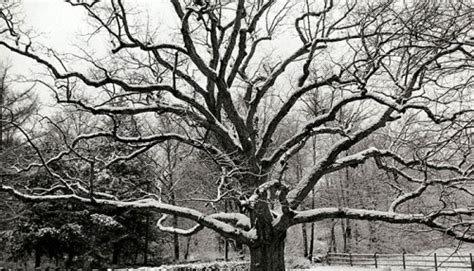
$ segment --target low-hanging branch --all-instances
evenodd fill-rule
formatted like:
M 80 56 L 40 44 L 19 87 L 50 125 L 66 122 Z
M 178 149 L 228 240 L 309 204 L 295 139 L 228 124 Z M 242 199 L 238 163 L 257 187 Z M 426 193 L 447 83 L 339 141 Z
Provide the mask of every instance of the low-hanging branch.
M 205 227 L 212 229 L 226 237 L 233 238 L 243 243 L 250 244 L 255 238 L 254 233 L 237 228 L 223 221 L 229 221 L 234 223 L 240 227 L 248 228 L 244 219 L 242 219 L 240 214 L 233 215 L 229 213 L 222 215 L 222 221 L 218 219 L 220 217 L 215 218 L 211 215 L 206 215 L 194 209 L 167 204 L 152 198 L 130 201 L 122 201 L 107 199 L 92 199 L 85 197 L 81 197 L 75 194 L 55 195 L 32 195 L 23 193 L 11 187 L 2 184 L 0 190 L 11 194 L 21 200 L 27 202 L 46 202 L 69 201 L 99 206 L 106 206 L 123 209 L 150 210 L 165 214 L 175 215 L 192 220 Z

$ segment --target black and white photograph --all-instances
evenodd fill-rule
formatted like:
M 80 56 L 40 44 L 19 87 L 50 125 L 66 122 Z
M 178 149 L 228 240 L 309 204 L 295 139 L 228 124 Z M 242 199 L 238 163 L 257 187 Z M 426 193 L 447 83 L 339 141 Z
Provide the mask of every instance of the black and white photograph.
M 474 270 L 474 0 L 0 0 L 0 270 L 26 270 L 249 271 L 429 271 Z

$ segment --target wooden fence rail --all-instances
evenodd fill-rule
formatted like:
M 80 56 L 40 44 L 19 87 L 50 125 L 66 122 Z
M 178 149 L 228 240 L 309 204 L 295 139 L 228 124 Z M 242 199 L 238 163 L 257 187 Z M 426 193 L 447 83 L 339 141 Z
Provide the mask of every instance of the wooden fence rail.
M 438 271 L 438 268 L 469 269 L 468 270 L 474 271 L 473 253 L 466 255 L 437 255 L 436 253 L 432 255 L 403 254 L 363 254 L 341 253 L 328 253 L 326 260 L 329 265 L 341 265 L 360 266 L 373 267 L 377 268 L 382 266 L 389 267 L 402 267 L 403 269 L 410 268 L 434 268 L 434 270 Z

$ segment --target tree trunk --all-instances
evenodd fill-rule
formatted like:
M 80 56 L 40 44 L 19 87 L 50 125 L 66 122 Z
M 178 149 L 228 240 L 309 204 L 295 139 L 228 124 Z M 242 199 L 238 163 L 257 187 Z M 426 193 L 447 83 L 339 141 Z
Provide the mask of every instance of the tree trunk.
M 174 233 L 173 236 L 174 258 L 178 262 L 180 258 L 180 252 L 179 235 L 176 233 Z M 178 216 L 175 215 L 174 214 L 172 223 L 173 227 L 177 228 L 178 226 Z
M 4 83 L 4 79 L 0 80 L 0 152 L 4 151 L 3 150 L 3 115 L 4 97 L 5 88 Z
M 236 199 L 232 201 L 229 201 L 229 203 L 228 207 L 229 207 L 228 211 L 231 212 L 234 210 L 234 211 L 245 214 L 246 211 L 244 209 L 240 204 L 238 200 Z M 238 258 L 239 260 L 243 260 L 245 259 L 245 255 L 244 244 L 240 242 L 236 241 L 234 243 L 233 241 L 234 247 L 236 252 L 238 252 Z
M 150 218 L 150 214 L 148 211 L 146 214 L 145 232 L 144 253 L 143 258 L 144 256 L 143 263 L 145 266 L 148 265 L 148 256 L 149 238 L 149 228 Z M 150 182 L 148 182 L 147 185 L 146 191 L 149 192 L 150 190 Z
M 143 263 L 145 266 L 148 265 L 148 255 L 149 237 L 149 222 L 150 218 L 149 217 L 150 215 L 147 211 L 146 218 L 146 223 L 145 234 L 143 258 Z
M 224 238 L 224 260 L 227 261 L 229 260 L 229 242 L 227 238 Z M 227 199 L 225 200 L 224 201 L 224 212 L 228 213 L 228 206 L 229 204 Z
M 340 219 L 340 222 L 343 242 L 342 251 L 343 253 L 347 253 L 348 249 L 347 251 L 347 234 L 345 222 L 348 221 L 344 219 Z
M 345 222 L 341 224 L 343 232 L 343 251 L 344 253 L 348 253 L 350 251 L 351 247 L 350 243 L 352 238 L 352 232 L 351 221 L 348 219 L 343 219 L 341 220 Z
M 285 251 L 285 237 L 286 233 L 285 233 L 278 236 L 278 235 L 273 238 L 271 238 L 265 242 L 258 242 L 261 243 L 257 246 L 250 247 L 250 271 L 285 271 L 284 249 Z
M 119 257 L 120 249 L 118 244 L 116 243 L 113 244 L 112 261 L 112 265 L 118 265 L 119 261 Z
M 252 229 L 253 227 L 256 231 L 256 239 L 253 244 L 249 245 L 250 253 L 250 271 L 285 271 L 285 242 L 287 231 L 289 225 L 288 221 L 281 220 L 277 223 L 275 223 L 275 218 L 272 212 L 270 201 L 274 200 L 270 193 L 266 199 L 260 198 L 253 203 L 249 215 Z M 259 179 L 252 183 L 263 184 L 266 180 Z
M 229 243 L 228 239 L 225 239 L 224 242 L 224 259 L 225 261 L 229 261 Z
M 188 237 L 186 241 L 186 245 L 184 253 L 184 260 L 187 260 L 189 256 L 189 253 L 191 241 L 192 236 Z
M 35 268 L 39 268 L 41 265 L 41 252 L 37 250 L 35 252 Z
M 303 246 L 304 250 L 303 255 L 304 253 L 304 258 L 307 258 L 308 256 L 308 245 L 307 234 L 306 223 L 302 223 L 302 230 Z
M 73 261 L 73 255 L 69 254 L 68 253 L 66 259 L 65 263 L 65 267 L 66 269 L 70 269 L 72 265 Z
M 333 219 L 331 222 L 330 240 L 329 244 L 330 242 L 329 251 L 332 252 L 337 253 L 337 247 L 335 235 L 335 231 L 336 221 L 335 223 Z
M 173 241 L 174 259 L 177 263 L 178 262 L 180 258 L 180 252 L 179 235 L 176 233 L 174 233 L 173 236 Z M 172 225 L 174 228 L 178 228 L 178 222 L 179 224 L 178 217 L 179 216 L 174 215 L 172 217 Z M 170 204 L 175 205 L 175 194 L 173 190 L 171 188 L 170 197 Z
M 309 249 L 308 254 L 308 258 L 311 262 L 312 261 L 314 253 L 314 237 L 315 223 L 313 222 L 311 223 L 310 232 Z M 314 209 L 315 209 L 315 192 L 313 187 L 312 192 L 312 197 L 311 208 Z

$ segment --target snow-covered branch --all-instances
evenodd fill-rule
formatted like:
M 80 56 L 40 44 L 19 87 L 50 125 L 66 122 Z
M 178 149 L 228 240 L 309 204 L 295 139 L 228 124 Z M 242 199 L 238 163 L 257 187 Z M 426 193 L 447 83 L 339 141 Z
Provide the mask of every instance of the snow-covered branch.
M 292 224 L 306 223 L 320 221 L 325 219 L 338 218 L 345 218 L 359 220 L 380 221 L 397 224 L 422 224 L 452 236 L 460 240 L 474 242 L 474 235 L 470 234 L 467 234 L 463 231 L 452 228 L 453 225 L 443 225 L 436 221 L 437 218 L 459 216 L 474 216 L 474 208 L 447 209 L 427 214 L 410 214 L 362 209 L 340 208 L 320 208 L 306 211 L 296 211 L 296 213 L 292 220 Z
M 198 224 L 211 229 L 227 237 L 232 238 L 241 242 L 248 244 L 252 242 L 254 238 L 254 234 L 227 223 L 223 221 L 231 221 L 240 226 L 246 226 L 246 221 L 243 217 L 233 216 L 224 216 L 222 221 L 213 217 L 212 215 L 207 215 L 196 210 L 184 207 L 167 204 L 154 199 L 144 199 L 132 201 L 123 201 L 104 199 L 92 199 L 78 196 L 74 194 L 56 195 L 32 195 L 23 193 L 11 186 L 1 185 L 0 190 L 8 193 L 23 201 L 32 202 L 52 202 L 67 201 L 78 202 L 91 205 L 106 206 L 117 208 L 145 210 L 145 209 L 165 214 L 175 215 L 195 221 Z

